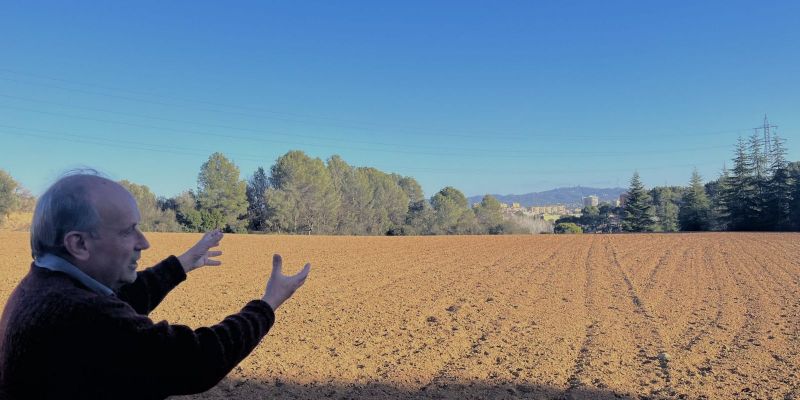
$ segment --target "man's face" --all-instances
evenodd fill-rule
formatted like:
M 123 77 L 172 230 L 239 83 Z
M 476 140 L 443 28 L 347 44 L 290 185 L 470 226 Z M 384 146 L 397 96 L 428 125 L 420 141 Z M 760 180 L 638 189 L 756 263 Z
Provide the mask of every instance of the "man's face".
M 150 247 L 149 243 L 138 228 L 140 216 L 135 200 L 124 188 L 114 185 L 105 185 L 94 193 L 95 206 L 100 216 L 101 221 L 96 234 L 87 238 L 87 246 L 90 256 L 86 264 L 93 278 L 115 291 L 124 284 L 135 282 L 137 276 L 136 272 L 137 262 L 141 255 L 141 251 Z

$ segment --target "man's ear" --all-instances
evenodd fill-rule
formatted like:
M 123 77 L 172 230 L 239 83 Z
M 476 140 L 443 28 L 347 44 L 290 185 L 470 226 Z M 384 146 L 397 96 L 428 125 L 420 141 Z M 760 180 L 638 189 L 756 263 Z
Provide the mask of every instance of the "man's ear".
M 86 232 L 70 231 L 64 236 L 64 246 L 66 250 L 71 256 L 77 260 L 84 261 L 88 260 L 90 254 L 85 238 Z

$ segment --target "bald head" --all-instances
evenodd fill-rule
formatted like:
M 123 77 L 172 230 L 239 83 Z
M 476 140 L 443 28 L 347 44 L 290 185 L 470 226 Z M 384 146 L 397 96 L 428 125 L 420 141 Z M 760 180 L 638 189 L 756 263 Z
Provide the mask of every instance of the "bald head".
M 57 255 L 66 255 L 63 242 L 65 234 L 71 231 L 81 231 L 95 234 L 103 219 L 112 218 L 119 207 L 125 207 L 131 204 L 135 207 L 135 201 L 128 191 L 116 182 L 101 176 L 95 171 L 81 171 L 63 177 L 50 186 L 44 194 L 38 199 L 31 226 L 31 242 L 32 254 L 35 259 L 45 253 L 51 253 Z

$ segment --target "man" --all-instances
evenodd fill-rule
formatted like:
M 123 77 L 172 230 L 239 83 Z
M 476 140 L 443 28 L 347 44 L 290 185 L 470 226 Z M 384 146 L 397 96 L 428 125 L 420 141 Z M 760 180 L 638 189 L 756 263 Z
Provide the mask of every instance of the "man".
M 186 273 L 202 266 L 222 264 L 214 258 L 222 252 L 209 250 L 218 245 L 223 235 L 218 231 L 209 232 L 183 255 L 170 257 L 150 269 L 136 273 L 137 260 L 150 245 L 137 227 L 140 217 L 136 202 L 129 192 L 117 183 L 93 174 L 78 173 L 64 177 L 52 185 L 38 200 L 31 228 L 31 244 L 34 261 L 29 272 L 10 296 L 0 322 L 0 397 L 15 399 L 163 399 L 170 395 L 198 393 L 210 389 L 252 351 L 274 323 L 274 311 L 302 285 L 310 270 L 310 263 L 296 276 L 282 276 L 280 255 L 273 256 L 273 269 L 262 298 L 248 302 L 242 310 L 216 325 L 193 330 L 186 326 L 151 321 L 147 316 L 171 290 L 186 278 Z

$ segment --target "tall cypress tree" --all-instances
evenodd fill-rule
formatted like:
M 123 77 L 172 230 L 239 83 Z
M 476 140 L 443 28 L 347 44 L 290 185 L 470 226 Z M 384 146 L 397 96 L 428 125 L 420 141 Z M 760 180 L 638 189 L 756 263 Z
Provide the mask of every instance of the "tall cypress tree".
M 623 211 L 623 217 L 622 224 L 623 230 L 631 232 L 648 232 L 653 231 L 654 227 L 655 211 L 651 203 L 651 198 L 641 182 L 638 172 L 634 172 L 627 195 L 626 202 Z
M 684 193 L 679 214 L 679 218 L 681 230 L 686 231 L 704 231 L 710 229 L 711 223 L 710 219 L 711 213 L 711 204 L 706 194 L 702 179 L 696 168 L 695 168 L 691 177 L 689 189 Z

